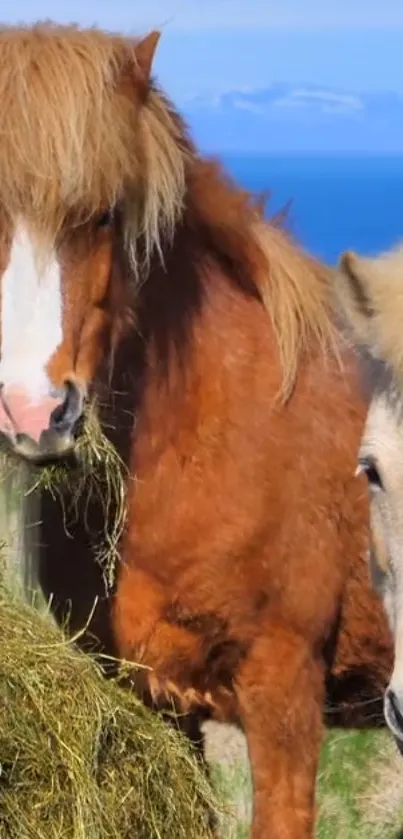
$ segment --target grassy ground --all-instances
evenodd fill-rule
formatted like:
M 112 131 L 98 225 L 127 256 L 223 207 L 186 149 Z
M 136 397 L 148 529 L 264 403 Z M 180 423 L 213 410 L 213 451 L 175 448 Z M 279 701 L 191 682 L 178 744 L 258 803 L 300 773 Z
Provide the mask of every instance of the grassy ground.
M 368 839 L 397 839 L 402 836 L 403 818 L 403 766 L 402 759 L 387 732 L 383 731 L 335 731 L 328 734 L 322 750 L 318 789 L 318 821 L 317 836 L 321 839 L 357 839 L 364 836 Z
M 318 806 L 317 839 L 403 839 L 403 761 L 387 731 L 344 731 L 336 730 L 328 733 L 323 746 L 318 779 Z M 206 731 L 207 743 L 207 756 L 212 766 L 215 782 L 229 804 L 230 813 L 222 828 L 223 839 L 247 839 L 251 813 L 251 786 L 244 737 L 229 727 L 210 724 Z

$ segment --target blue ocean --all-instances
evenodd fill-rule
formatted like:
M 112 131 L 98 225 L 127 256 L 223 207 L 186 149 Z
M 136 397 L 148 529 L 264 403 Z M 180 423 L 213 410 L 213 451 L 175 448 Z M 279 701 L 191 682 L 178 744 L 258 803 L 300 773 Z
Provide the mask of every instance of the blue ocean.
M 268 208 L 269 214 L 279 210 L 291 200 L 287 225 L 299 242 L 309 251 L 329 263 L 335 263 L 344 249 L 353 249 L 362 254 L 373 255 L 403 240 L 403 157 L 384 157 L 266 156 L 226 155 L 222 158 L 227 168 L 241 185 L 257 193 L 268 190 L 271 194 Z

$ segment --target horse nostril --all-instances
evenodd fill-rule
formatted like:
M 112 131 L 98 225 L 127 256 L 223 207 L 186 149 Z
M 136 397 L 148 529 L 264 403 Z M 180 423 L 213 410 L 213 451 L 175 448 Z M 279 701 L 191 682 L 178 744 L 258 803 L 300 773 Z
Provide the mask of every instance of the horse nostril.
M 65 397 L 63 402 L 55 408 L 51 416 L 49 427 L 60 432 L 66 432 L 71 430 L 82 413 L 83 405 L 83 394 L 79 387 L 73 382 L 67 381 L 65 385 Z

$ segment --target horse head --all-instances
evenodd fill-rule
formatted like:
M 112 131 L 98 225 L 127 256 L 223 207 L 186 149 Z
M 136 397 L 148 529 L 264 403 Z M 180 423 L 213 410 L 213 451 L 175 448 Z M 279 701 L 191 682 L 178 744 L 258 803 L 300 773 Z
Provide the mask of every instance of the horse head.
M 161 237 L 172 231 L 182 199 L 184 179 L 183 154 L 177 140 L 178 127 L 149 78 L 159 34 L 154 32 L 141 41 L 46 24 L 28 30 L 5 28 L 0 31 L 0 96 L 9 113 L 0 152 L 0 430 L 13 452 L 36 463 L 63 458 L 74 452 L 87 400 L 91 399 L 97 378 L 111 362 L 117 342 L 132 313 L 133 296 L 153 250 L 160 247 Z

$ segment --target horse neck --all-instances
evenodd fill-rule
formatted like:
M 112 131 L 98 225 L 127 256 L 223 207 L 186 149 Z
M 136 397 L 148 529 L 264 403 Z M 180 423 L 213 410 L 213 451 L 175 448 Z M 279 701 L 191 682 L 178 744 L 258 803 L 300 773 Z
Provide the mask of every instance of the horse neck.
M 133 421 L 126 419 L 142 411 L 146 389 L 158 389 L 167 409 L 170 395 L 173 401 L 184 393 L 191 380 L 196 354 L 193 350 L 197 342 L 198 363 L 205 347 L 205 357 L 214 344 L 222 354 L 226 336 L 232 341 L 234 353 L 239 351 L 241 341 L 248 342 L 247 331 L 256 330 L 269 336 L 263 350 L 275 357 L 280 356 L 284 367 L 297 369 L 301 345 L 325 343 L 326 333 L 332 331 L 327 310 L 327 284 L 318 267 L 295 247 L 281 231 L 265 224 L 252 200 L 225 177 L 218 165 L 197 158 L 189 173 L 185 216 L 177 228 L 172 245 L 165 249 L 163 266 L 158 255 L 154 256 L 149 274 L 141 286 L 135 311 L 137 330 L 133 330 L 119 349 L 120 362 L 116 366 L 112 388 L 115 393 L 126 393 L 126 397 L 115 398 L 110 425 L 126 426 L 124 450 L 125 460 L 130 457 L 130 443 Z M 204 382 L 199 381 L 199 388 L 207 384 L 208 375 L 216 376 L 210 353 L 210 369 L 203 367 Z M 312 281 L 311 292 L 302 294 L 306 280 Z M 238 334 L 231 330 L 231 319 L 238 322 Z M 273 372 L 280 388 L 281 370 Z M 300 315 L 306 322 L 306 329 L 301 328 Z M 221 342 L 216 340 L 216 333 L 221 333 Z
M 171 249 L 165 255 L 164 266 L 156 259 L 146 281 L 141 287 L 137 311 L 137 325 L 117 352 L 109 401 L 111 414 L 104 425 L 126 463 L 132 463 L 133 451 L 139 439 L 149 438 L 150 445 L 165 446 L 170 436 L 183 438 L 184 429 L 192 430 L 204 411 L 214 412 L 219 423 L 225 406 L 212 401 L 217 398 L 225 402 L 225 391 L 234 385 L 225 379 L 223 358 L 226 344 L 233 355 L 243 352 L 243 342 L 248 343 L 254 330 L 268 334 L 269 320 L 252 277 L 249 284 L 206 243 L 198 231 L 191 233 L 185 225 L 178 233 Z

